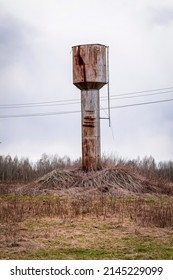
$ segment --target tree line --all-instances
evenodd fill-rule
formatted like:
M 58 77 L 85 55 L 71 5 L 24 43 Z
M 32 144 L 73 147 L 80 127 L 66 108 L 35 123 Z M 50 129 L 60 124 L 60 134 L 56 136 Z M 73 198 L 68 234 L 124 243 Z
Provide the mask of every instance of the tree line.
M 16 156 L 13 158 L 9 155 L 4 156 L 0 154 L 0 182 L 12 182 L 27 183 L 32 181 L 56 169 L 76 168 L 81 166 L 81 159 L 79 159 L 72 161 L 68 156 L 60 157 L 57 155 L 50 156 L 44 153 L 39 160 L 34 163 L 27 158 L 20 158 L 20 159 Z M 111 166 L 122 165 L 134 172 L 142 175 L 149 179 L 161 179 L 166 181 L 173 182 L 173 161 L 168 161 L 156 163 L 155 159 L 152 157 L 145 157 L 142 159 L 138 158 L 134 160 L 127 160 L 120 158 L 108 157 L 102 156 L 102 166 L 105 167 Z
M 69 157 L 65 156 L 64 157 L 60 157 L 56 155 L 52 156 L 48 156 L 47 154 L 43 154 L 39 160 L 33 163 L 33 162 L 28 159 L 30 158 L 23 158 L 19 159 L 16 155 L 13 159 L 10 155 L 4 156 L 0 155 L 0 181 L 3 182 L 26 182 L 24 183 L 30 182 L 38 178 L 55 169 L 59 169 L 68 168 L 73 165 L 76 165 L 74 161 L 73 164 Z

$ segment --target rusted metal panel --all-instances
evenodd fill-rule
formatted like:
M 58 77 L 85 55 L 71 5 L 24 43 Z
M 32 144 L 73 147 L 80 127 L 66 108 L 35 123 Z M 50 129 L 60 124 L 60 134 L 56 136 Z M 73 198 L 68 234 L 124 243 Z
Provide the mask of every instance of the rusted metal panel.
M 98 44 L 87 44 L 89 45 L 85 45 L 75 46 L 73 48 L 73 82 L 75 86 L 82 90 L 99 89 L 104 86 L 107 82 L 106 71 L 106 46 Z
M 99 91 L 97 90 L 82 90 L 81 93 L 81 107 L 82 135 L 82 166 L 83 170 L 87 171 L 92 170 L 96 170 L 100 168 L 100 124 L 99 95 Z

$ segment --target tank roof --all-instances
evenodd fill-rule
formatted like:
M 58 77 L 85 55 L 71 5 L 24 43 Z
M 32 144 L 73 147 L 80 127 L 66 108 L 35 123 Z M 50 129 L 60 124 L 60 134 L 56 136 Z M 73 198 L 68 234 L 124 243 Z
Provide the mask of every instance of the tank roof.
M 93 44 L 94 43 L 90 44 L 83 44 L 72 46 L 72 48 L 76 47 L 80 47 L 79 46 L 81 47 L 82 46 L 88 46 L 97 45 L 107 47 L 107 46 L 99 43 Z

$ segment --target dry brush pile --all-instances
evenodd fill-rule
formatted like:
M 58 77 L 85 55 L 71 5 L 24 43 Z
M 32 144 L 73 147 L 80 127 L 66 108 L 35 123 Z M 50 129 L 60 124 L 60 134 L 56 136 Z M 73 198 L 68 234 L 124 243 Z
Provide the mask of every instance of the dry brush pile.
M 150 180 L 141 175 L 134 172 L 125 166 L 115 166 L 111 167 L 108 167 L 98 171 L 93 171 L 86 173 L 79 169 L 55 170 L 47 174 L 33 182 L 29 184 L 18 189 L 18 193 L 23 194 L 35 195 L 44 194 L 49 194 L 56 193 L 63 194 L 92 193 L 90 194 L 99 193 L 105 193 L 121 195 L 124 194 L 131 194 L 158 193 L 173 194 L 173 188 L 168 183 L 159 181 Z

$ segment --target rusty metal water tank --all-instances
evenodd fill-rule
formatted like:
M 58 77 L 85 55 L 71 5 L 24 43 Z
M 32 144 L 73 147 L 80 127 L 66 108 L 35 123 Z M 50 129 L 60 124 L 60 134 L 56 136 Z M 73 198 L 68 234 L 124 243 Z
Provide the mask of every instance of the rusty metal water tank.
M 108 48 L 104 45 L 98 44 L 87 44 L 85 45 L 80 45 L 72 47 L 73 53 L 73 84 L 77 87 L 82 90 L 88 90 L 95 89 L 99 90 L 101 88 L 106 84 L 107 84 L 107 79 L 106 58 L 106 48 Z
M 101 165 L 101 156 L 100 133 L 100 112 L 99 91 L 107 82 L 107 66 L 106 64 L 108 55 L 107 54 L 107 48 L 105 45 L 97 44 L 89 44 L 85 45 L 80 45 L 72 47 L 73 63 L 73 84 L 81 90 L 81 109 L 82 143 L 82 169 L 87 172 L 92 170 L 96 170 L 100 169 Z

